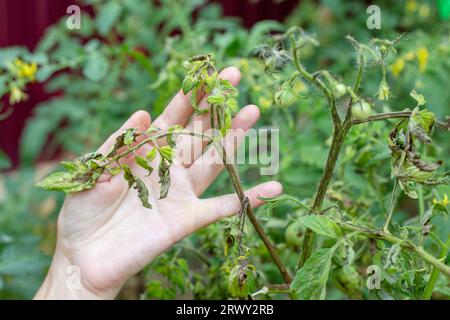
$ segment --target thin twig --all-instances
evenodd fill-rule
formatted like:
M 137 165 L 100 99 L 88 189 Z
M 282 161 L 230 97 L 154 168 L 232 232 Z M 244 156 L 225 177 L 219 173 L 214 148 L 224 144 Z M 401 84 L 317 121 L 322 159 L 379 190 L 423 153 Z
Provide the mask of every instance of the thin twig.
M 412 111 L 399 111 L 397 112 L 392 112 L 376 114 L 371 116 L 370 115 L 368 119 L 363 120 L 355 119 L 353 119 L 352 124 L 353 125 L 370 122 L 397 118 L 408 118 L 412 115 Z M 441 120 L 436 120 L 436 122 L 435 122 L 437 126 L 445 129 L 450 130 L 450 122 L 445 122 Z

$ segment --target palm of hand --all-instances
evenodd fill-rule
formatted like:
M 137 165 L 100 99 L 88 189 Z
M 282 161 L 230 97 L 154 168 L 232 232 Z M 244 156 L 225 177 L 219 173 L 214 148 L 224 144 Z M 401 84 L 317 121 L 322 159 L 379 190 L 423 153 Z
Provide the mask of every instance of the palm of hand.
M 102 182 L 93 190 L 68 197 L 58 222 L 61 251 L 66 252 L 72 252 L 70 259 L 74 265 L 78 266 L 85 272 L 87 282 L 98 289 L 103 289 L 113 283 L 118 285 L 124 279 L 142 269 L 151 260 L 179 240 L 196 230 L 205 225 L 205 219 L 198 216 L 211 215 L 211 222 L 216 219 L 215 213 L 205 201 L 200 200 L 195 193 L 186 168 L 179 164 L 173 164 L 171 171 L 172 182 L 168 197 L 162 200 L 157 200 L 157 194 L 150 194 L 152 209 L 148 209 L 142 206 L 134 189 L 129 189 L 126 182 L 119 176 L 115 177 L 108 182 Z M 142 177 L 150 190 L 159 190 L 158 176 L 153 174 L 146 178 Z M 89 208 L 90 204 L 99 199 L 105 204 L 94 208 Z
M 198 198 L 214 180 L 222 169 L 222 165 L 212 164 L 197 164 L 196 159 L 209 155 L 194 153 L 193 163 L 182 163 L 175 161 L 171 167 L 171 185 L 167 198 L 158 200 L 159 178 L 155 172 L 147 178 L 143 169 L 134 166 L 132 161 L 128 163 L 132 169 L 146 184 L 150 192 L 151 210 L 142 206 L 134 189 L 129 189 L 127 184 L 120 175 L 112 177 L 108 180 L 97 183 L 94 189 L 75 194 L 67 197 L 58 220 L 58 229 L 57 250 L 72 264 L 80 269 L 83 284 L 95 292 L 112 291 L 114 296 L 129 276 L 138 272 L 154 258 L 176 242 L 193 232 L 221 218 L 237 212 L 240 208 L 240 201 L 234 193 L 209 199 Z M 173 125 L 178 124 L 186 126 L 187 130 L 192 131 L 195 123 L 202 123 L 204 130 L 208 129 L 209 114 L 194 116 L 188 124 L 188 120 L 193 111 L 188 98 L 179 92 L 166 109 L 153 125 L 164 130 Z M 150 125 L 150 116 L 146 112 L 138 111 L 116 133 L 111 136 L 98 151 L 106 152 L 113 143 L 117 135 L 127 128 L 137 128 L 145 131 Z M 272 197 L 281 193 L 281 187 L 278 183 L 272 182 L 259 185 L 245 192 L 252 206 L 256 207 L 262 203 L 258 196 Z M 255 106 L 247 106 L 241 110 L 232 123 L 233 129 L 248 129 L 258 120 L 259 112 Z M 236 85 L 240 77 L 239 70 L 227 67 L 220 75 Z M 243 130 L 238 130 L 236 134 L 230 133 L 225 139 L 241 141 L 244 137 Z M 194 145 L 202 144 L 201 140 L 195 139 L 182 142 L 197 151 Z M 144 154 L 149 151 L 150 146 L 144 146 L 140 152 Z M 236 145 L 232 144 L 231 149 L 226 151 L 232 154 Z M 204 98 L 201 103 L 206 103 Z

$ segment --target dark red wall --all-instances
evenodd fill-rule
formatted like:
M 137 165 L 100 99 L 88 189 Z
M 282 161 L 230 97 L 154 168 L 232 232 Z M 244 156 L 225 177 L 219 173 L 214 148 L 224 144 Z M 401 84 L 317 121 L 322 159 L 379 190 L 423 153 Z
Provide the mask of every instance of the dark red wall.
M 25 46 L 32 50 L 44 32 L 45 28 L 55 22 L 66 13 L 66 8 L 71 4 L 77 3 L 77 0 L 0 0 L 0 47 L 12 46 L 16 45 Z M 32 84 L 27 90 L 30 96 L 29 101 L 14 106 L 14 113 L 4 121 L 0 122 L 0 148 L 8 154 L 14 165 L 18 165 L 19 151 L 19 140 L 26 120 L 31 114 L 32 108 L 38 103 L 48 98 L 40 84 Z M 225 15 L 241 16 L 244 25 L 249 27 L 259 20 L 268 19 L 275 19 L 282 20 L 298 2 L 294 0 L 285 0 L 278 4 L 276 0 L 223 0 L 218 2 L 222 3 Z M 7 96 L 2 101 L 7 105 Z

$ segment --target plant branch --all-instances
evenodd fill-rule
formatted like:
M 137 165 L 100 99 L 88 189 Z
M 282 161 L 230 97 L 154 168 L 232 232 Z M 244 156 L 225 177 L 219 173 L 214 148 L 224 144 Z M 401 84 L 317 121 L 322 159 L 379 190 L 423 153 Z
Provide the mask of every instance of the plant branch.
M 255 229 L 259 237 L 260 237 L 268 251 L 272 259 L 276 265 L 282 275 L 285 282 L 290 283 L 292 282 L 292 278 L 277 253 L 274 247 L 271 243 L 269 239 L 262 226 L 261 226 L 253 212 L 251 205 L 247 205 L 246 213 L 248 217 Z M 248 200 L 244 193 L 240 180 L 239 176 L 234 165 L 229 161 L 226 151 L 223 145 L 221 144 L 221 148 L 219 148 L 216 143 L 216 148 L 220 154 L 222 158 L 225 167 L 231 179 L 234 188 L 236 193 L 240 200 L 242 205 Z
M 431 298 L 435 285 L 438 279 L 440 270 L 435 266 L 434 265 L 427 285 L 423 293 L 422 299 L 427 300 Z M 450 247 L 450 236 L 449 236 L 445 244 L 441 249 L 440 255 L 439 259 L 444 261 L 447 256 L 449 247 Z
M 334 95 L 323 82 L 321 79 L 308 72 L 302 65 L 299 60 L 298 48 L 292 35 L 290 36 L 293 54 L 293 58 L 296 68 L 302 77 L 316 86 L 320 90 L 321 90 L 328 100 L 329 104 L 331 108 L 331 112 L 335 129 L 335 130 L 339 130 L 341 125 L 341 121 L 336 107 L 336 103 Z
M 395 206 L 396 195 L 398 186 L 398 181 L 396 177 L 394 183 L 394 184 L 390 201 L 388 211 L 387 217 L 383 227 L 383 232 L 388 233 L 390 232 L 388 230 L 390 222 L 392 218 L 393 213 Z
M 408 118 L 412 115 L 412 111 L 399 111 L 397 112 L 392 112 L 376 114 L 371 116 L 367 119 L 364 120 L 354 119 L 353 118 L 352 125 L 355 125 L 368 122 L 378 121 L 383 120 L 397 118 Z M 436 125 L 444 129 L 450 130 L 450 122 L 445 122 L 441 120 L 436 120 Z
M 427 252 L 421 247 L 414 244 L 410 241 L 402 239 L 392 235 L 380 230 L 373 230 L 369 228 L 348 223 L 336 221 L 337 224 L 343 229 L 348 231 L 357 232 L 370 238 L 380 240 L 384 240 L 394 244 L 399 244 L 402 248 L 414 253 L 448 277 L 450 277 L 450 267 L 445 264 L 444 263 Z

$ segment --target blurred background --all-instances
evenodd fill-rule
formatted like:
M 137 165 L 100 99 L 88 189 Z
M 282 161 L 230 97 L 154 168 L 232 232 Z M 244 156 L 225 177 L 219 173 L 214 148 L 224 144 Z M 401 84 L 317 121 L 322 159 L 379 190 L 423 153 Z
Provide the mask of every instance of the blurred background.
M 332 129 L 325 104 L 320 94 L 310 90 L 305 83 L 298 90 L 309 98 L 289 106 L 273 106 L 273 90 L 277 80 L 266 76 L 260 62 L 249 56 L 253 48 L 264 41 L 268 34 L 285 30 L 290 26 L 299 26 L 317 36 L 321 46 L 305 48 L 303 54 L 307 66 L 315 70 L 326 68 L 339 75 L 342 80 L 351 81 L 355 67 L 353 50 L 344 38 L 348 33 L 363 43 L 374 37 L 392 39 L 405 32 L 396 57 L 389 59 L 389 78 L 392 94 L 389 105 L 377 104 L 378 111 L 401 110 L 412 105 L 409 93 L 413 87 L 425 95 L 430 109 L 440 117 L 450 114 L 448 82 L 450 73 L 449 0 L 426 0 L 384 1 L 380 4 L 382 29 L 370 31 L 366 26 L 368 1 L 336 0 L 227 0 L 217 1 L 195 0 L 108 0 L 0 0 L 0 177 L 0 299 L 31 298 L 43 279 L 54 247 L 56 217 L 65 195 L 35 189 L 34 183 L 56 168 L 60 159 L 70 159 L 93 150 L 134 111 L 144 108 L 155 118 L 180 86 L 184 72 L 181 62 L 196 54 L 213 52 L 219 68 L 229 65 L 239 66 L 243 74 L 239 98 L 240 105 L 251 102 L 260 106 L 263 114 L 259 126 L 272 126 L 281 129 L 281 168 L 275 179 L 282 181 L 286 191 L 308 201 L 321 174 L 328 148 L 327 141 Z M 119 298 L 227 298 L 226 277 L 231 258 L 224 254 L 223 225 L 219 224 L 197 233 L 163 256 L 129 282 Z M 339 166 L 339 180 L 333 188 L 335 198 L 348 206 L 357 205 L 370 213 L 385 205 L 376 199 L 389 189 L 389 153 L 386 147 L 387 127 L 383 124 L 375 124 L 352 132 Z M 296 214 L 287 207 L 261 216 L 269 234 L 278 244 L 284 260 L 294 270 L 298 245 L 283 232 Z M 261 268 L 260 282 L 276 283 L 281 281 L 275 268 L 267 262 L 270 258 L 253 234 L 248 245 L 253 248 L 254 264 Z M 71 30 L 66 27 L 67 7 L 75 3 L 81 7 L 81 30 Z M 240 168 L 246 187 L 269 177 L 259 177 L 258 167 L 249 165 Z M 374 97 L 381 75 L 373 72 L 364 81 L 364 94 Z M 450 153 L 449 139 L 437 131 L 438 146 L 433 152 L 446 159 Z M 8 78 L 8 66 L 17 59 L 26 64 L 22 77 Z M 417 212 L 417 205 L 406 200 L 401 205 L 400 219 L 407 219 Z M 214 194 L 230 189 L 225 175 L 207 192 Z M 367 177 L 375 173 L 379 182 L 372 186 L 367 184 Z M 346 298 L 342 292 L 335 290 L 329 294 L 334 298 Z M 443 223 L 443 234 L 448 234 L 448 223 Z M 361 137 L 365 135 L 372 143 L 369 147 Z M 447 187 L 441 187 L 440 194 L 450 193 Z

